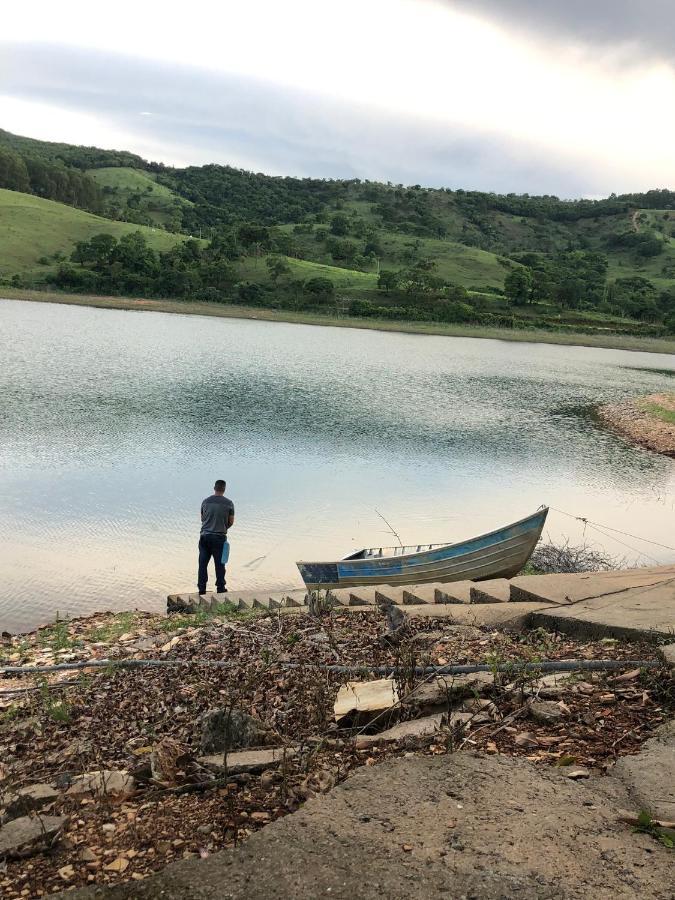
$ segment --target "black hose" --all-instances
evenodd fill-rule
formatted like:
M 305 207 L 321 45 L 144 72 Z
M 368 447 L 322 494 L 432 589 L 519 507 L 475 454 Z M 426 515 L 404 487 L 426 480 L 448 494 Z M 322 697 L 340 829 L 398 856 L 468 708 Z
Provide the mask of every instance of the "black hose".
M 555 660 L 551 661 L 503 663 L 494 665 L 479 664 L 414 667 L 415 675 L 459 675 L 486 672 L 511 672 L 532 671 L 551 672 L 613 670 L 629 668 L 656 668 L 664 664 L 659 660 Z M 0 667 L 0 675 L 20 675 L 94 668 L 128 668 L 201 665 L 219 668 L 238 668 L 239 663 L 221 660 L 177 659 L 164 660 L 148 659 L 121 659 L 117 660 L 94 660 L 57 664 L 49 666 Z M 412 670 L 399 666 L 383 666 L 322 664 L 313 666 L 322 670 L 339 674 L 355 674 L 364 673 L 382 675 L 391 675 Z M 303 668 L 304 663 L 281 662 L 282 668 Z

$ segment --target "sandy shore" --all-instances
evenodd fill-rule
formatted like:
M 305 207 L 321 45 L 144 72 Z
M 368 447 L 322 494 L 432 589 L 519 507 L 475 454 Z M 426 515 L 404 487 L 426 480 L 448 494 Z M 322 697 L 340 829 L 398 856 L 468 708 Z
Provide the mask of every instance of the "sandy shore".
M 540 329 L 510 329 L 442 323 L 404 322 L 367 319 L 307 312 L 296 312 L 235 305 L 162 299 L 130 298 L 66 294 L 58 292 L 28 290 L 0 287 L 0 298 L 95 307 L 99 308 L 162 312 L 174 314 L 253 319 L 267 321 L 419 334 L 489 339 L 522 342 L 582 346 L 656 353 L 675 353 L 675 338 L 654 338 L 617 334 L 587 334 L 579 332 L 559 332 Z
M 671 393 L 649 395 L 615 404 L 601 407 L 598 412 L 602 421 L 630 441 L 651 450 L 675 458 L 675 394 Z

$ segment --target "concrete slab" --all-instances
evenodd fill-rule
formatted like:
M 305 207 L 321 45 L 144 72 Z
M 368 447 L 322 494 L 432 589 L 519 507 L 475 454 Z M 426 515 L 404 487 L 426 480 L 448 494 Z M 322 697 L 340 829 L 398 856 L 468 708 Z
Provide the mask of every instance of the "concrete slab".
M 301 607 L 306 605 L 307 593 L 305 589 L 299 589 L 294 591 L 289 591 L 283 592 L 283 598 L 282 607 Z
M 636 813 L 643 809 L 649 811 L 653 818 L 671 820 L 675 817 L 675 721 L 671 721 L 660 728 L 654 737 L 645 743 L 639 754 L 620 758 L 617 762 L 612 774 L 621 780 L 628 790 L 633 802 L 633 808 Z
M 548 602 L 563 605 L 602 595 L 617 594 L 631 587 L 646 587 L 670 583 L 675 577 L 675 565 L 661 567 L 655 567 L 591 573 L 520 576 L 510 580 L 510 599 L 519 602 Z
M 501 578 L 477 582 L 470 587 L 470 602 L 476 604 L 500 602 L 508 602 L 510 599 L 510 582 L 506 579 Z
M 590 637 L 661 638 L 675 635 L 675 577 L 667 581 L 662 581 L 655 584 L 617 590 L 612 589 L 620 582 L 604 583 L 611 589 L 607 594 L 567 605 L 534 612 L 530 619 L 531 624 L 567 633 Z

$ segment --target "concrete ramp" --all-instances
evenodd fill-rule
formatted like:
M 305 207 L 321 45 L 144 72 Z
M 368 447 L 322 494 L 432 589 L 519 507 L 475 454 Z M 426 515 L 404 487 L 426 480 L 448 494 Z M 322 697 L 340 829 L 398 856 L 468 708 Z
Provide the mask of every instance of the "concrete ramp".
M 510 580 L 510 600 L 520 602 L 545 602 L 564 605 L 599 596 L 608 596 L 621 593 L 628 589 L 664 585 L 675 579 L 675 565 L 669 566 L 632 569 L 590 573 L 519 576 Z
M 630 588 L 621 593 L 611 593 L 555 608 L 551 607 L 533 612 L 529 620 L 531 625 L 585 637 L 645 638 L 649 639 L 672 638 L 675 633 L 675 576 L 671 581 L 654 585 Z

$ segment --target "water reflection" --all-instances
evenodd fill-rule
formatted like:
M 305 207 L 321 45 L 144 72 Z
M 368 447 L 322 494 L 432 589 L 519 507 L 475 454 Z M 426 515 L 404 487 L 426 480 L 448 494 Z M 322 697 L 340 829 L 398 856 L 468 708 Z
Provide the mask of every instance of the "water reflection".
M 671 387 L 675 361 L 666 355 L 370 332 L 0 301 L 0 574 L 0 626 L 24 629 L 59 612 L 75 614 L 98 608 L 162 608 L 166 592 L 193 587 L 199 504 L 217 475 L 227 477 L 238 512 L 230 572 L 231 583 L 243 588 L 297 586 L 296 558 L 342 554 L 353 547 L 392 541 L 374 510 L 380 509 L 407 542 L 462 538 L 525 515 L 543 502 L 666 543 L 673 530 L 674 462 L 631 447 L 598 427 L 587 411 L 593 403 Z M 552 536 L 580 537 L 582 525 L 552 514 L 546 527 Z M 642 544 L 643 562 L 673 560 L 675 554 Z M 634 551 L 596 534 L 609 551 L 637 557 Z

